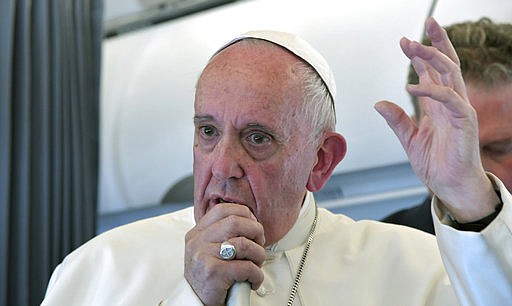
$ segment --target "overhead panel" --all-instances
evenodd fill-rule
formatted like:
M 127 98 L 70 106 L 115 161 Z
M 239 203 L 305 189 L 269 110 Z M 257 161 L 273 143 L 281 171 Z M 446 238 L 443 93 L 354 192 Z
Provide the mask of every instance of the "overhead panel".
M 238 0 L 105 0 L 104 5 L 104 36 L 109 37 L 140 29 L 180 17 L 199 12 L 225 4 L 237 1 Z

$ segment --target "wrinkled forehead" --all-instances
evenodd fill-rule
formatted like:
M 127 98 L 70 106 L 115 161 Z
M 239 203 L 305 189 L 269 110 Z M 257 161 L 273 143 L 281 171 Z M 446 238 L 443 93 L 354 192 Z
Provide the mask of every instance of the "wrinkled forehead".
M 311 70 L 304 61 L 281 46 L 262 40 L 245 39 L 230 45 L 217 53 L 209 62 L 201 74 L 196 87 L 196 102 L 215 101 L 218 105 L 222 100 L 229 99 L 243 101 L 247 107 L 248 101 L 243 100 L 254 98 L 261 101 L 274 100 L 275 104 L 282 104 L 293 100 L 294 107 L 304 100 L 305 80 L 305 69 Z
M 241 41 L 247 39 L 254 39 L 263 40 L 279 46 L 287 50 L 300 58 L 314 69 L 320 77 L 326 86 L 334 104 L 336 93 L 336 86 L 333 73 L 325 58 L 306 41 L 295 35 L 285 32 L 266 30 L 257 30 L 253 31 L 247 32 L 231 40 L 216 51 L 212 57 L 213 58 L 222 51 L 228 47 Z

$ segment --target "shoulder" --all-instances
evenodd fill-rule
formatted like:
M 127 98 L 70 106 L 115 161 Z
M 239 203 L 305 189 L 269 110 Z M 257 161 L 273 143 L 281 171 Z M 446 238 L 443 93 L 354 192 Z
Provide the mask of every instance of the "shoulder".
M 354 249 L 354 245 L 363 248 L 370 246 L 380 250 L 379 253 L 384 252 L 391 254 L 403 252 L 414 253 L 421 257 L 426 257 L 440 259 L 436 240 L 435 236 L 413 228 L 371 220 L 367 220 L 355 221 L 344 215 L 334 214 L 324 209 L 320 209 L 321 220 L 319 232 L 323 234 L 328 239 L 337 241 L 343 247 L 351 244 L 351 251 L 365 251 Z
M 85 244 L 83 247 L 100 246 L 107 246 L 111 245 L 116 247 L 126 243 L 130 247 L 137 248 L 139 244 L 143 244 L 147 248 L 152 246 L 162 239 L 180 239 L 184 237 L 184 234 L 194 226 L 193 208 L 189 207 L 178 211 L 149 218 L 144 219 L 114 228 L 97 236 Z
M 381 275 L 399 275 L 403 282 L 427 287 L 430 281 L 438 282 L 446 277 L 446 273 L 435 236 L 413 228 L 371 220 L 355 221 L 343 215 L 333 214 L 327 211 L 321 211 L 318 231 L 315 237 L 315 243 L 319 250 L 329 249 L 332 258 L 326 258 L 326 253 L 322 255 L 326 261 L 331 263 L 330 269 L 337 270 L 335 262 L 341 265 L 338 269 L 354 269 L 354 274 L 358 271 L 365 271 L 369 265 L 384 273 Z M 417 277 L 423 275 L 422 279 Z
M 319 219 L 318 228 L 311 249 L 311 258 L 316 259 L 315 270 L 330 272 L 321 274 L 314 281 L 318 283 L 324 282 L 323 277 L 331 275 L 326 285 L 331 286 L 334 282 L 338 288 L 343 288 L 347 283 L 354 290 L 363 292 L 368 289 L 374 293 L 372 297 L 375 301 L 381 301 L 385 304 L 396 304 L 397 297 L 406 296 L 419 302 L 408 301 L 412 304 L 422 304 L 430 298 L 433 291 L 445 292 L 450 296 L 452 293 L 437 245 L 435 236 L 426 233 L 412 228 L 369 220 L 355 221 L 343 215 L 334 214 L 324 209 L 319 209 Z M 410 293 L 407 288 L 414 288 Z
M 95 262 L 98 263 L 100 259 L 106 256 L 111 258 L 115 258 L 118 262 L 135 258 L 142 259 L 147 259 L 166 253 L 166 256 L 176 253 L 183 249 L 185 233 L 194 226 L 193 208 L 191 207 L 179 211 L 150 218 L 144 219 L 120 226 L 105 232 L 93 238 L 68 255 L 64 261 L 66 265 L 75 261 L 82 261 L 88 258 L 95 258 Z
M 194 226 L 193 208 L 188 208 L 176 212 L 138 221 L 112 229 L 95 237 L 68 255 L 55 271 L 48 287 L 47 298 L 72 303 L 85 304 L 105 300 L 105 302 L 122 297 L 129 298 L 133 301 L 155 301 L 165 296 L 170 286 L 179 282 L 183 277 L 183 265 L 176 262 L 183 263 L 184 251 L 184 237 L 186 232 Z M 128 287 L 132 289 L 128 292 L 122 288 Z M 89 294 L 81 294 L 78 289 Z

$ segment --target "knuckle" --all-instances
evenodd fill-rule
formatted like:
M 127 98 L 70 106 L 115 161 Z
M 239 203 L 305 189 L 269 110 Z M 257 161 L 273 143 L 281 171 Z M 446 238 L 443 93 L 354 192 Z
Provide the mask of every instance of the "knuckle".
M 193 229 L 189 231 L 185 234 L 185 243 L 187 243 L 191 241 L 194 237 L 194 231 Z
M 241 254 L 245 254 L 247 253 L 249 248 L 246 242 L 245 243 L 245 238 L 241 237 L 237 237 L 233 239 L 233 243 L 234 243 L 237 249 L 237 252 Z
M 238 216 L 234 215 L 229 215 L 225 218 L 225 222 L 230 229 L 237 228 L 239 225 L 239 220 Z
M 201 242 L 198 233 L 190 231 L 186 233 L 185 238 L 185 252 L 192 253 L 201 248 L 202 243 Z
M 227 236 L 225 240 L 230 239 L 228 238 L 239 236 L 240 232 L 243 227 L 243 222 L 240 217 L 239 217 L 235 215 L 228 215 L 224 220 L 225 225 L 226 233 Z

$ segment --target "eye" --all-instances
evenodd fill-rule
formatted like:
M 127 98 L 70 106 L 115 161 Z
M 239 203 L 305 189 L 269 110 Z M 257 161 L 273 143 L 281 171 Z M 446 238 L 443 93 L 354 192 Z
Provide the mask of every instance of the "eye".
M 491 156 L 498 157 L 507 155 L 512 153 L 512 140 L 507 140 L 509 141 L 503 141 L 491 143 L 484 146 L 483 146 L 482 150 L 484 154 Z
M 200 133 L 205 136 L 210 137 L 215 136 L 217 134 L 217 130 L 212 126 L 206 125 L 208 126 L 200 126 L 199 129 Z
M 246 151 L 253 159 L 258 160 L 264 160 L 269 158 L 279 149 L 279 144 L 273 136 L 260 130 L 248 130 L 243 139 L 243 145 Z
M 248 139 L 251 143 L 256 144 L 263 144 L 269 142 L 270 142 L 271 138 L 261 133 L 251 133 L 248 137 Z

